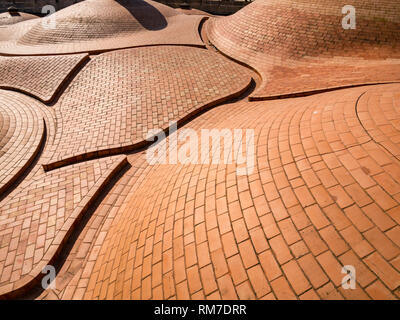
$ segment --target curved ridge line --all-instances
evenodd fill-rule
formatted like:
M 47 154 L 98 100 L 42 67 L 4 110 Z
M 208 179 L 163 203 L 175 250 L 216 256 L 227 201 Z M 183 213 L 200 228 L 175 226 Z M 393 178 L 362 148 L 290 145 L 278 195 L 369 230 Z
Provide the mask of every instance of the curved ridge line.
M 256 92 L 263 80 L 263 78 L 261 74 L 258 70 L 247 63 L 232 57 L 217 47 L 210 38 L 209 35 L 209 25 L 211 20 L 209 19 L 205 22 L 209 22 L 205 25 L 205 32 L 207 36 L 207 39 L 211 47 L 215 49 L 216 52 L 220 54 L 224 57 L 240 65 L 249 69 L 255 73 L 259 78 L 260 82 L 253 91 Z M 250 98 L 250 94 L 248 100 L 251 101 Z
M 27 171 L 29 167 L 40 158 L 40 155 L 43 151 L 46 139 L 47 139 L 47 127 L 44 118 L 42 118 L 43 124 L 43 131 L 39 142 L 35 150 L 32 155 L 24 165 L 14 174 L 10 180 L 6 182 L 3 186 L 0 187 L 0 202 L 6 198 L 17 186 L 21 181 L 19 181 L 22 177 L 27 175 L 31 170 Z
M 155 136 L 152 136 L 153 140 L 148 140 L 144 139 L 127 146 L 113 147 L 107 149 L 91 151 L 83 153 L 45 164 L 42 164 L 43 168 L 46 172 L 69 165 L 90 160 L 96 159 L 108 156 L 121 154 L 134 151 L 138 153 L 155 142 Z M 198 108 L 176 121 L 177 126 L 180 127 L 186 124 L 194 119 L 202 113 L 220 105 L 227 103 L 236 98 L 238 98 L 252 88 L 254 81 L 251 76 L 249 83 L 241 89 L 227 96 L 222 97 L 218 99 L 207 102 Z M 167 137 L 168 133 L 169 127 L 162 128 Z
M 58 85 L 52 94 L 49 99 L 45 99 L 34 93 L 28 91 L 19 87 L 16 87 L 0 85 L 0 89 L 11 91 L 19 93 L 26 95 L 47 105 L 51 105 L 55 103 L 56 98 L 59 98 L 68 86 L 87 63 L 91 60 L 89 54 L 86 54 L 66 75 L 63 79 Z M 53 56 L 52 54 L 47 56 Z

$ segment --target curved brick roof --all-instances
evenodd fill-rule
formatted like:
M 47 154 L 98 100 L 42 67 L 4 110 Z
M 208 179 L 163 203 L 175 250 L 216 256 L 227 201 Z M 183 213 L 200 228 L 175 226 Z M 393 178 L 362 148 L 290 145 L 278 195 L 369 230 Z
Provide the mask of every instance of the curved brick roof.
M 306 1 L 302 0 L 257 0 L 231 16 L 213 19 L 207 24 L 209 40 L 222 52 L 253 67 L 260 72 L 264 82 L 253 96 L 258 97 L 272 96 L 362 83 L 399 80 L 400 60 L 390 62 L 396 72 L 392 73 L 390 67 L 385 69 L 387 63 L 384 59 L 400 58 L 399 52 L 400 44 L 400 5 L 399 1 L 387 0 L 378 2 L 370 0 L 356 0 L 351 3 L 356 9 L 356 30 L 346 30 L 342 29 L 342 7 L 349 3 L 341 0 Z M 298 77 L 301 77 L 301 83 L 297 82 Z

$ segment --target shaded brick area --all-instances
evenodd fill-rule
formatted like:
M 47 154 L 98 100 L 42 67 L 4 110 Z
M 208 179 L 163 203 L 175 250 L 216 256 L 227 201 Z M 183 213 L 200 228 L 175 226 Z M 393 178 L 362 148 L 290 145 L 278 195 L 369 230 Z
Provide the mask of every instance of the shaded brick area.
M 88 58 L 88 54 L 79 54 L 75 55 L 26 57 L 0 57 L 0 71 L 1 75 L 0 84 L 0 88 L 9 89 L 15 89 L 37 97 L 44 102 L 49 102 L 56 94 L 63 83 L 67 80 L 69 75 L 81 64 Z
M 343 6 L 349 4 L 345 1 L 306 1 L 298 0 L 270 1 L 258 0 L 233 15 L 221 18 L 213 18 L 207 22 L 208 37 L 212 44 L 224 53 L 255 68 L 261 75 L 264 83 L 250 96 L 257 99 L 359 84 L 386 82 L 400 79 L 399 45 L 400 11 L 399 3 L 389 0 L 377 2 L 366 0 L 358 0 L 351 3 L 356 9 L 356 30 L 343 30 L 341 21 L 344 16 L 340 13 Z
M 110 158 L 102 159 L 71 166 L 40 175 L 36 175 L 30 182 L 28 186 L 21 187 L 16 194 L 5 199 L 2 203 L 0 210 L 0 295 L 7 295 L 17 290 L 21 290 L 40 275 L 43 268 L 50 262 L 67 239 L 76 221 L 80 219 L 88 208 L 91 202 L 114 174 L 118 172 L 125 163 L 126 159 L 123 155 Z
M 81 52 L 104 51 L 114 49 L 150 45 L 174 44 L 204 46 L 198 32 L 199 25 L 205 16 L 195 15 L 185 15 L 167 6 L 153 1 L 135 0 L 123 5 L 113 0 L 88 0 L 73 5 L 56 12 L 54 15 L 41 19 L 34 24 L 27 25 L 14 42 L 0 43 L 0 53 L 4 54 L 19 55 L 75 53 Z
M 150 129 L 166 129 L 172 121 L 179 121 L 192 115 L 212 103 L 230 97 L 243 91 L 250 85 L 251 77 L 245 68 L 229 61 L 214 53 L 201 49 L 186 47 L 161 46 L 130 49 L 103 54 L 96 57 L 82 70 L 56 106 L 57 117 L 60 121 L 52 150 L 54 154 L 45 169 L 49 169 L 89 157 L 123 150 L 136 145 L 142 146 Z
M 37 107 L 38 104 L 32 99 L 24 97 L 14 93 L 0 90 L 0 195 L 2 195 L 11 185 L 26 169 L 30 164 L 38 153 L 44 138 L 45 131 L 43 118 Z
M 373 141 L 358 120 L 355 108 L 356 100 L 366 91 L 370 95 L 397 91 L 400 86 L 351 89 L 304 98 L 258 103 L 237 103 L 219 107 L 210 111 L 191 122 L 190 128 L 254 128 L 256 132 L 257 152 L 255 171 L 248 176 L 237 177 L 235 165 L 164 165 L 148 166 L 136 157 L 134 162 L 144 169 L 135 169 L 136 175 L 142 172 L 142 177 L 133 179 L 135 183 L 130 192 L 123 191 L 116 209 L 111 208 L 109 202 L 102 208 L 110 213 L 112 221 L 104 224 L 95 244 L 87 253 L 84 263 L 80 262 L 80 271 L 72 276 L 72 261 L 68 263 L 69 275 L 59 296 L 47 293 L 42 298 L 58 298 L 143 299 L 229 298 L 326 299 L 390 299 L 399 298 L 400 276 L 398 230 L 399 186 L 388 183 L 392 174 L 400 171 L 398 160 Z M 341 267 L 348 263 L 357 267 L 357 290 L 351 291 L 341 289 Z M 84 245 L 85 241 L 77 241 L 76 253 Z M 117 190 L 125 190 L 128 185 L 124 184 Z

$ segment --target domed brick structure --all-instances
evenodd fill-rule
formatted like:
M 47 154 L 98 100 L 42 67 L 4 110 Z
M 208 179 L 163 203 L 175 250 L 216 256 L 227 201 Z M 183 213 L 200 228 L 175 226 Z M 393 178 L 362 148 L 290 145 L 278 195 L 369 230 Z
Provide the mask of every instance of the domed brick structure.
M 253 97 L 263 98 L 307 91 L 318 90 L 341 86 L 399 80 L 400 60 L 386 60 L 400 57 L 400 3 L 392 0 L 379 1 L 359 0 L 353 1 L 352 5 L 355 9 L 355 29 L 344 29 L 341 22 L 346 15 L 342 13 L 342 8 L 349 3 L 341 0 L 328 1 L 282 0 L 258 0 L 231 16 L 211 20 L 208 24 L 208 37 L 212 44 L 225 54 L 249 65 L 257 70 L 263 78 L 263 83 Z

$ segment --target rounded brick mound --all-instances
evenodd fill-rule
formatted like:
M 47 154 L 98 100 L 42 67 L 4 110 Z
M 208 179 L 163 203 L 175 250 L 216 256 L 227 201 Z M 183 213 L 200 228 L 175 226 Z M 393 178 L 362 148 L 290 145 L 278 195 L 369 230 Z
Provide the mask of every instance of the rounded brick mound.
M 31 14 L 20 12 L 19 13 L 15 15 L 8 12 L 3 12 L 5 13 L 0 13 L 0 27 L 2 26 L 6 26 L 18 23 L 24 21 L 32 19 L 38 18 L 38 17 L 32 14 Z
M 0 208 L 0 244 L 0 298 L 10 298 L 28 290 L 40 281 L 44 267 L 48 265 L 53 265 L 54 259 L 66 243 L 76 224 L 93 204 L 105 186 L 111 183 L 111 179 L 126 165 L 126 156 L 120 155 L 114 157 L 99 159 L 63 168 L 47 173 L 40 173 L 31 178 L 28 184 L 20 187 L 2 202 Z
M 114 221 L 106 225 L 98 235 L 106 235 L 100 248 L 96 246 L 87 255 L 90 261 L 81 268 L 85 270 L 68 288 L 66 296 L 91 299 L 238 299 L 297 299 L 400 299 L 400 187 L 399 182 L 400 162 L 371 138 L 359 120 L 356 111 L 359 99 L 366 94 L 379 97 L 383 108 L 389 110 L 389 99 L 395 97 L 394 108 L 399 110 L 398 84 L 368 88 L 355 88 L 303 98 L 259 103 L 239 103 L 221 106 L 206 113 L 191 122 L 190 127 L 199 133 L 201 129 L 254 128 L 255 154 L 254 170 L 243 176 L 237 176 L 237 164 L 156 164 L 146 169 L 123 203 L 112 214 Z M 357 271 L 356 290 L 344 290 L 341 285 L 343 265 L 354 265 Z M 170 139 L 177 138 L 172 136 L 163 141 L 168 144 Z M 184 142 L 178 142 L 179 149 Z
M 55 107 L 59 122 L 54 147 L 54 155 L 46 167 L 47 170 L 70 162 L 129 149 L 143 147 L 146 143 L 147 134 L 153 129 L 165 130 L 169 126 L 171 121 L 179 123 L 210 106 L 238 95 L 247 89 L 251 82 L 251 77 L 245 68 L 207 50 L 189 47 L 167 46 L 148 47 L 129 49 L 102 54 L 96 57 L 81 71 Z
M 342 9 L 348 2 L 340 0 L 307 1 L 303 0 L 257 0 L 231 16 L 211 19 L 207 24 L 208 38 L 222 52 L 255 68 L 262 75 L 263 83 L 253 96 L 258 98 L 276 96 L 356 84 L 400 80 L 399 50 L 400 46 L 400 2 L 393 0 L 376 1 L 368 0 L 356 0 L 351 3 L 356 9 L 356 29 L 345 30 L 342 26 Z M 384 61 L 395 58 L 398 60 Z
M 19 94 L 0 90 L 0 194 L 3 194 L 12 184 L 26 169 L 32 162 L 39 151 L 44 138 L 45 132 L 43 118 L 40 113 L 38 103 L 32 99 Z
M 30 28 L 31 27 L 36 24 L 36 19 L 32 19 L 24 21 L 15 24 L 7 25 L 0 27 L 0 47 L 3 49 L 15 46 L 17 40 L 27 32 Z
M 375 91 L 371 90 L 365 93 L 360 99 L 357 106 L 357 113 L 361 123 L 372 139 L 383 147 L 400 161 L 400 92 L 383 88 L 385 89 Z
M 68 80 L 68 76 L 72 73 L 88 58 L 88 54 L 77 54 L 75 55 L 48 56 L 12 57 L 0 57 L 0 74 L 2 75 L 0 79 L 0 88 L 19 90 L 34 96 L 45 102 L 51 101 L 60 90 L 63 84 Z
M 132 1 L 114 0 L 86 0 L 70 6 L 37 21 L 34 25 L 27 28 L 23 34 L 14 43 L 5 43 L 0 46 L 0 52 L 7 54 L 23 55 L 32 54 L 54 54 L 78 52 L 98 51 L 147 45 L 166 44 L 180 44 L 200 46 L 204 45 L 198 33 L 199 23 L 205 16 L 190 16 L 183 14 L 165 5 L 149 0 L 136 0 Z

